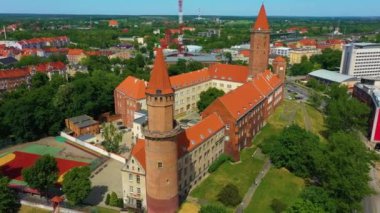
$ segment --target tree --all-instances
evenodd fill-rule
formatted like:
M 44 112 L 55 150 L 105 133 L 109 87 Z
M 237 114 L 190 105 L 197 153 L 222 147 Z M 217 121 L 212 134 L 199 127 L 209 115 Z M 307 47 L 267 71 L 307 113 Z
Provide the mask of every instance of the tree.
M 119 146 L 122 140 L 122 133 L 118 130 L 114 124 L 105 124 L 103 127 L 103 131 L 102 135 L 104 139 L 104 141 L 102 144 L 108 152 L 118 153 L 119 151 Z
M 0 175 L 0 212 L 4 212 L 15 213 L 19 212 L 19 210 L 21 206 L 20 202 L 17 196 L 17 193 L 10 189 L 8 185 L 9 185 L 10 180 L 7 178 Z
M 334 50 L 329 48 L 322 50 L 322 54 L 318 55 L 313 55 L 310 59 L 310 61 L 316 64 L 319 64 L 322 69 L 332 70 L 336 70 L 340 65 L 342 55 L 342 51 L 338 50 Z
M 110 205 L 110 195 L 111 194 L 107 193 L 105 203 L 106 205 Z
M 288 209 L 287 209 L 286 213 L 328 213 L 319 206 L 314 204 L 310 201 L 308 200 L 301 200 L 303 199 L 299 200 L 292 206 Z
M 270 138 L 262 145 L 262 149 L 264 153 L 269 154 L 272 162 L 277 168 L 286 167 L 289 171 L 294 172 L 297 176 L 304 177 L 310 177 L 314 173 L 315 167 L 314 156 L 319 153 L 319 137 L 310 132 L 309 132 L 302 128 L 297 125 L 292 125 L 285 128 L 280 134 Z
M 329 132 L 332 133 L 340 131 L 350 132 L 351 131 L 360 130 L 364 133 L 366 131 L 369 117 L 370 110 L 367 105 L 357 100 L 350 97 L 347 92 L 347 87 L 333 86 L 329 90 L 328 94 L 330 98 L 326 110 L 326 122 Z M 347 116 L 347 112 L 351 113 Z
M 329 137 L 329 141 L 322 157 L 319 158 L 317 176 L 321 186 L 322 186 L 335 201 L 338 212 L 352 212 L 361 209 L 361 202 L 364 197 L 369 195 L 373 192 L 369 186 L 368 181 L 370 180 L 369 173 L 371 165 L 377 158 L 375 153 L 369 151 L 359 137 L 353 133 L 338 132 L 333 134 Z
M 207 91 L 201 92 L 200 96 L 200 100 L 197 103 L 197 107 L 199 112 L 201 112 L 207 108 L 211 103 L 219 97 L 223 96 L 225 94 L 223 90 L 220 90 L 216 88 L 212 87 L 213 88 L 209 88 Z
M 305 188 L 303 192 L 301 194 L 301 199 L 305 201 L 308 201 L 324 210 L 326 212 L 333 213 L 337 211 L 335 200 L 330 196 L 327 190 L 321 187 L 317 186 L 310 186 Z
M 118 198 L 116 193 L 114 192 L 112 192 L 110 198 L 109 205 L 112 206 L 117 207 L 118 205 Z
M 89 194 L 91 190 L 91 183 L 90 178 L 91 172 L 89 167 L 76 167 L 78 168 L 74 168 L 67 173 L 64 177 L 63 186 L 63 192 L 65 193 L 68 200 L 75 205 L 81 203 Z
M 48 76 L 46 74 L 38 72 L 37 71 L 31 79 L 31 87 L 34 88 L 38 88 L 43 86 L 46 85 L 49 80 Z
M 217 205 L 213 204 L 207 204 L 209 205 L 205 205 L 201 206 L 200 213 L 227 213 L 227 210 L 222 206 Z
M 281 200 L 274 198 L 276 199 L 273 199 L 270 206 L 272 210 L 276 213 L 280 213 L 284 211 L 284 209 L 285 211 L 287 207 L 285 203 L 284 204 Z
M 54 186 L 58 178 L 58 172 L 59 172 L 55 158 L 49 155 L 42 155 L 44 156 L 40 157 L 32 167 L 26 168 L 22 171 L 22 175 L 24 179 L 30 187 L 37 189 L 39 192 L 44 193 L 47 197 L 47 192 L 50 187 Z
M 233 206 L 231 207 L 237 206 L 240 202 L 241 204 L 242 199 L 241 195 L 239 193 L 239 189 L 233 184 L 229 183 L 219 192 L 218 197 L 218 201 L 219 201 L 225 205 L 228 206 Z
M 301 60 L 301 63 L 297 64 L 294 64 L 290 69 L 290 75 L 296 76 L 301 75 L 306 75 L 312 71 L 319 68 L 320 67 L 316 65 L 310 61 L 308 59 L 306 56 L 303 56 Z

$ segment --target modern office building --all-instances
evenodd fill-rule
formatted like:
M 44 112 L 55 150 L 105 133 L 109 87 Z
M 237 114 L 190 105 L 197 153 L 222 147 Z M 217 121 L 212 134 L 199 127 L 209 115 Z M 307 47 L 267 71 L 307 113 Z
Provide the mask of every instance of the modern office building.
M 362 77 L 376 77 L 380 76 L 380 44 L 368 43 L 352 43 L 344 46 L 341 63 L 340 73 L 357 77 L 361 78 Z

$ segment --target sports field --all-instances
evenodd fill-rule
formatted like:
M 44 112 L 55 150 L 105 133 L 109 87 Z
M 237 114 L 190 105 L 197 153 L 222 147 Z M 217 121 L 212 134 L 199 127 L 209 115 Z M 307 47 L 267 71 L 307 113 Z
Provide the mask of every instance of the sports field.
M 38 144 L 32 144 L 17 148 L 17 149 L 0 154 L 0 173 L 1 173 L 11 179 L 11 184 L 22 186 L 27 184 L 23 181 L 22 172 L 23 169 L 28 168 L 34 165 L 37 160 L 43 155 L 47 154 L 55 157 L 59 171 L 59 177 L 57 181 L 59 183 L 63 182 L 64 175 L 71 169 L 77 167 L 90 165 L 91 161 L 95 161 L 98 159 L 80 158 L 73 158 L 72 155 L 68 156 L 67 151 L 69 149 L 57 146 L 53 146 L 57 144 L 50 143 L 52 145 Z M 69 159 L 62 157 L 67 155 Z

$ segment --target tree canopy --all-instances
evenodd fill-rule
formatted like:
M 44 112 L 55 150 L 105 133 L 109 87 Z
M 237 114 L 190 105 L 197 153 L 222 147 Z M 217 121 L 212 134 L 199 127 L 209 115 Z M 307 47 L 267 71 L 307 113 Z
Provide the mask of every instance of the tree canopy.
M 197 103 L 197 107 L 199 112 L 201 112 L 207 108 L 211 103 L 219 97 L 223 96 L 225 94 L 223 90 L 220 90 L 216 88 L 212 87 L 213 88 L 210 88 L 206 91 L 201 92 L 200 96 L 200 100 Z
M 91 190 L 91 182 L 90 178 L 91 172 L 89 167 L 76 167 L 78 168 L 74 168 L 67 173 L 64 177 L 63 185 L 62 189 L 66 196 L 69 201 L 74 204 L 78 204 L 82 202 L 89 194 Z
M 37 189 L 40 193 L 45 193 L 46 196 L 47 194 L 47 190 L 55 184 L 58 178 L 58 172 L 59 172 L 55 158 L 49 155 L 42 155 L 44 156 L 40 157 L 32 167 L 26 168 L 22 171 L 22 175 L 24 179 L 30 187 Z
M 120 144 L 122 140 L 123 135 L 117 128 L 114 124 L 105 124 L 105 126 L 103 128 L 102 137 L 103 135 L 104 141 L 102 144 L 107 151 L 109 152 L 118 153 L 120 148 Z
M 19 198 L 17 197 L 17 193 L 8 187 L 10 180 L 6 177 L 0 175 L 0 212 L 15 213 L 19 212 L 19 210 L 21 206 Z

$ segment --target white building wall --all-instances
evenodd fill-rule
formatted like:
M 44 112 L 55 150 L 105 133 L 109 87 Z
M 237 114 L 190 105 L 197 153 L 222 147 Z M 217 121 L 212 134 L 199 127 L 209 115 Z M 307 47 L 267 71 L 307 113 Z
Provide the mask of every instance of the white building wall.
M 340 73 L 349 75 L 357 77 L 376 77 L 380 76 L 380 44 L 376 46 L 371 46 L 373 45 L 360 47 L 355 46 L 361 44 L 349 44 L 344 47 L 342 56 Z

